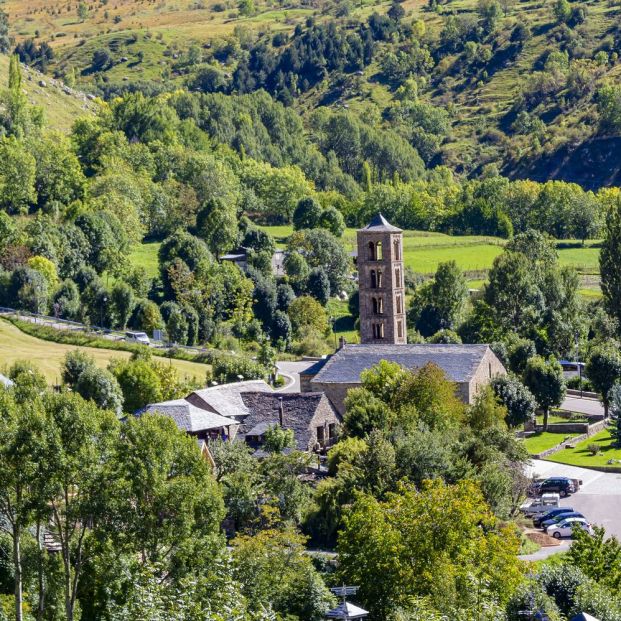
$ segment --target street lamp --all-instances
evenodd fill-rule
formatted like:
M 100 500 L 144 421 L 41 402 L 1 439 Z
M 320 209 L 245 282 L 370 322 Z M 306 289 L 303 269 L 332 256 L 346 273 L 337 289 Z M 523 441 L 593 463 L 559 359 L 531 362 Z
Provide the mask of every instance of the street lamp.
M 107 296 L 103 295 L 102 302 L 100 312 L 100 326 L 102 330 L 103 328 L 103 318 L 105 305 L 106 305 L 108 300 Z

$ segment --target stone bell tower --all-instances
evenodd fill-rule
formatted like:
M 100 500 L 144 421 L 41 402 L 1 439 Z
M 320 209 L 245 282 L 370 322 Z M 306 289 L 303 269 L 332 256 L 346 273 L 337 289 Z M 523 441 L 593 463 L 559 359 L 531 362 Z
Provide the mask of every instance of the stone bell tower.
M 357 232 L 357 243 L 358 249 L 357 262 L 359 282 L 360 322 L 361 342 L 377 344 L 407 344 L 403 255 L 403 235 L 402 230 L 390 224 L 382 215 L 378 213 L 367 226 Z

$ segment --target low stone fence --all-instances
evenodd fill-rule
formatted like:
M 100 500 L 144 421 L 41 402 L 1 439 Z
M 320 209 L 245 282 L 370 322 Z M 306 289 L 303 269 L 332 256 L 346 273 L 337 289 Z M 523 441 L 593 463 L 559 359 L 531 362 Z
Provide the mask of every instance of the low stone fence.
M 540 453 L 533 455 L 533 459 L 543 459 L 564 449 L 569 445 L 575 445 L 583 441 L 605 429 L 607 425 L 607 420 L 602 420 L 592 424 L 579 424 L 581 425 L 585 425 L 587 428 L 582 434 L 571 438 L 566 438 L 560 443 L 554 447 Z M 554 425 L 549 425 L 548 429 L 550 430 Z M 557 424 L 560 426 L 565 424 Z
M 574 423 L 568 422 L 566 423 L 550 423 L 548 426 L 548 431 L 555 433 L 566 433 L 568 434 L 573 433 L 584 434 L 588 434 L 590 425 L 589 423 Z M 538 431 L 542 431 L 542 427 L 538 426 Z
M 599 399 L 598 393 L 577 390 L 575 389 L 567 389 L 567 395 L 572 396 L 588 398 L 595 399 Z

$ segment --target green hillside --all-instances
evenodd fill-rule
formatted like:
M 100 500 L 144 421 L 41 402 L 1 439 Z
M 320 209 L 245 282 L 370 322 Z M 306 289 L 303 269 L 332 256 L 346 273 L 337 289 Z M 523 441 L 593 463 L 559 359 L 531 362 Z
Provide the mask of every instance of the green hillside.
M 167 90 L 190 84 L 194 90 L 234 92 L 262 88 L 306 114 L 321 106 L 350 111 L 368 122 L 400 129 L 429 165 L 445 164 L 458 172 L 473 173 L 492 163 L 508 175 L 540 179 L 559 178 L 591 187 L 618 183 L 621 176 L 617 162 L 616 90 L 607 100 L 600 94 L 603 84 L 620 82 L 618 5 L 605 1 L 543 3 L 533 0 L 517 3 L 512 0 L 459 0 L 437 3 L 406 0 L 391 14 L 390 3 L 327 1 L 311 6 L 303 2 L 275 3 L 271 0 L 174 0 L 160 3 L 131 0 L 80 3 L 89 9 L 78 17 L 78 3 L 43 0 L 28 3 L 7 0 L 16 39 L 50 43 L 56 55 L 47 70 L 95 92 L 109 95 L 137 84 L 144 89 Z M 294 57 L 288 57 L 277 76 L 255 79 L 286 54 L 300 54 L 291 50 L 309 29 L 328 24 L 336 29 L 327 37 L 336 43 L 317 74 L 308 65 L 296 70 Z M 412 111 L 403 107 L 417 98 L 419 102 L 444 112 L 446 117 L 419 119 L 413 124 Z M 251 58 L 252 83 L 244 83 L 238 72 Z M 357 32 L 369 51 L 355 60 Z
M 77 117 L 93 114 L 97 106 L 95 102 L 90 100 L 85 94 L 66 86 L 62 81 L 58 81 L 33 69 L 25 69 L 23 79 L 22 87 L 30 103 L 43 108 L 46 125 L 50 128 L 68 132 Z M 4 88 L 8 82 L 9 57 L 0 54 L 0 84 Z

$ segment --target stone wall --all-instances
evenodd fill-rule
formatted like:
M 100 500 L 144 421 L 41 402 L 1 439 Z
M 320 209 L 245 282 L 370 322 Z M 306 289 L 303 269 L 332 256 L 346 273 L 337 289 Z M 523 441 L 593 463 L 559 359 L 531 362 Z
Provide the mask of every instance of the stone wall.
M 324 437 L 327 444 L 328 436 L 328 426 L 331 424 L 337 424 L 337 433 L 342 421 L 342 417 L 336 410 L 325 395 L 321 400 L 309 425 L 309 429 L 311 432 L 309 443 L 309 451 L 313 448 L 317 442 L 317 427 L 324 427 Z
M 506 375 L 506 370 L 498 358 L 491 349 L 488 349 L 471 380 L 468 384 L 459 385 L 458 394 L 463 401 L 468 404 L 472 404 L 479 393 L 488 385 L 493 377 L 499 375 Z
M 345 407 L 344 403 L 348 390 L 356 387 L 360 387 L 360 383 L 350 384 L 319 383 L 312 381 L 311 384 L 312 391 L 324 393 L 341 417 L 345 415 Z

